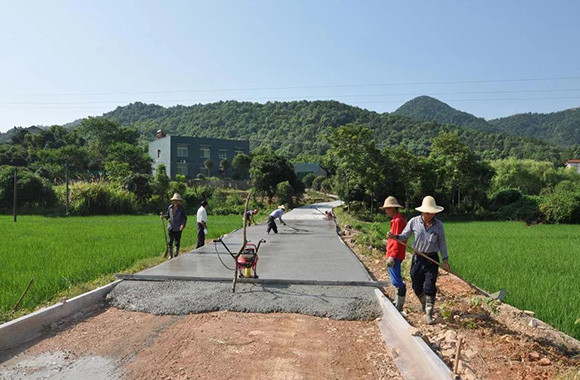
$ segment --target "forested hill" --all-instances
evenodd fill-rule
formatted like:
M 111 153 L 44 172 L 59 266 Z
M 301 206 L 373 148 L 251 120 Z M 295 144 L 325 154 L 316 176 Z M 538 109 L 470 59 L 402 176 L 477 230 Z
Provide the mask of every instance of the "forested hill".
M 550 144 L 541 141 L 515 136 L 494 134 L 471 129 L 425 121 L 394 114 L 381 114 L 333 101 L 317 101 L 269 102 L 264 104 L 232 101 L 226 101 L 202 105 L 166 107 L 151 104 L 135 103 L 117 109 L 102 116 L 126 125 L 134 126 L 141 132 L 143 140 L 153 140 L 156 130 L 161 128 L 170 134 L 206 137 L 239 138 L 249 138 L 253 148 L 262 145 L 269 145 L 285 156 L 294 157 L 300 154 L 323 154 L 328 147 L 322 136 L 329 127 L 336 127 L 349 123 L 359 123 L 369 127 L 374 131 L 377 142 L 382 146 L 395 146 L 402 144 L 415 153 L 427 154 L 431 139 L 443 131 L 456 130 L 462 139 L 485 158 L 501 158 L 509 156 L 543 159 L 557 161 L 561 159 L 561 150 Z
M 440 123 L 447 123 L 489 132 L 504 133 L 521 136 L 527 136 L 551 142 L 557 145 L 565 147 L 575 144 L 580 144 L 580 108 L 545 114 L 534 113 L 517 114 L 512 116 L 487 121 L 465 112 L 455 109 L 443 102 L 429 96 L 421 96 L 406 102 L 393 113 L 429 121 L 436 121 Z
M 458 110 L 439 100 L 428 96 L 419 96 L 405 103 L 392 113 L 422 120 L 435 121 L 445 124 L 445 123 L 473 128 L 484 131 L 497 132 L 485 119 L 477 117 L 471 114 Z
M 557 112 L 545 114 L 537 113 L 530 113 L 518 114 L 503 118 L 490 120 L 489 124 L 506 133 L 530 136 L 549 141 L 562 146 L 568 146 L 574 144 L 580 144 L 580 108 L 575 108 Z

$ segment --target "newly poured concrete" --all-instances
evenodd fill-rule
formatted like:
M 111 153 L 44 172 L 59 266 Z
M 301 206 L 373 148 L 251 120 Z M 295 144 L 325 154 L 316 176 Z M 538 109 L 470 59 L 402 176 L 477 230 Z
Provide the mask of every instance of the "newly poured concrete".
M 254 312 L 290 312 L 329 317 L 337 319 L 373 319 L 380 315 L 380 309 L 372 288 L 291 285 L 286 287 L 262 285 L 239 284 L 235 294 L 231 292 L 231 285 L 226 283 L 206 283 L 191 281 L 173 281 L 162 283 L 123 281 L 108 296 L 113 306 L 158 314 L 184 314 L 218 310 Z M 341 203 L 332 202 L 295 209 L 282 217 L 286 223 L 300 231 L 284 226 L 278 221 L 279 233 L 266 234 L 266 225 L 251 226 L 247 231 L 249 241 L 256 244 L 262 239 L 266 239 L 259 251 L 258 273 L 261 279 L 323 280 L 332 281 L 371 281 L 364 267 L 337 236 L 335 222 L 325 219 L 324 212 Z M 211 244 L 139 273 L 149 275 L 168 276 L 217 277 L 231 279 L 234 272 L 225 268 L 218 259 L 215 245 Z M 238 251 L 242 241 L 242 231 L 237 231 L 222 239 L 234 253 Z M 217 248 L 224 263 L 233 269 L 234 262 L 222 245 L 217 242 Z M 207 224 L 211 229 L 211 216 Z

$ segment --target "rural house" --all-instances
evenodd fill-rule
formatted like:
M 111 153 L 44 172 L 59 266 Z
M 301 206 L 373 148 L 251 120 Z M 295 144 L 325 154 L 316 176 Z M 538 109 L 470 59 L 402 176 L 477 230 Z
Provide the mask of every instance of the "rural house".
M 577 169 L 578 173 L 580 173 L 580 159 L 572 159 L 567 161 L 566 166 L 567 168 L 571 168 L 572 167 Z
M 194 178 L 200 173 L 206 176 L 208 175 L 208 170 L 205 164 L 208 159 L 212 161 L 213 165 L 209 173 L 211 177 L 220 175 L 220 164 L 223 159 L 228 159 L 229 165 L 225 174 L 228 177 L 232 177 L 234 172 L 231 166 L 234 157 L 238 154 L 244 154 L 249 155 L 250 149 L 248 140 L 231 140 L 211 138 L 204 138 L 181 136 L 166 136 L 162 130 L 158 131 L 156 140 L 149 143 L 149 154 L 153 161 L 153 173 L 156 173 L 156 169 L 159 164 L 165 164 L 167 173 L 170 178 L 174 178 L 178 174 L 183 175 L 187 178 Z M 249 179 L 247 170 L 240 174 L 240 179 Z

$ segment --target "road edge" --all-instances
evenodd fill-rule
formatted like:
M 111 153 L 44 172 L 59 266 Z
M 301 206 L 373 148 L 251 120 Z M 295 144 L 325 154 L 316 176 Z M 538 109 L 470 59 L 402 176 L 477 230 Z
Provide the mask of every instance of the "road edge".
M 0 352 L 19 346 L 36 338 L 40 335 L 53 324 L 63 319 L 74 315 L 78 313 L 85 313 L 104 303 L 105 297 L 121 280 L 117 280 L 106 285 L 82 294 L 68 300 L 47 307 L 0 325 Z

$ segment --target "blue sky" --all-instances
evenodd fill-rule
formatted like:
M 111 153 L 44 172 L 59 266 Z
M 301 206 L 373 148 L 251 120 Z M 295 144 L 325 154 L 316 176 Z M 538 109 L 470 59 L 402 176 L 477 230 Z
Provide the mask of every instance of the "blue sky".
M 270 100 L 333 99 L 379 112 L 389 112 L 415 96 L 426 94 L 439 98 L 454 107 L 488 119 L 523 112 L 549 112 L 580 106 L 580 1 L 434 1 L 213 1 L 14 1 L 3 4 L 0 13 L 0 132 L 15 126 L 44 125 L 63 123 L 91 115 L 100 115 L 119 106 L 138 101 L 164 105 L 191 104 L 233 99 L 263 102 Z

